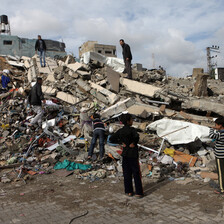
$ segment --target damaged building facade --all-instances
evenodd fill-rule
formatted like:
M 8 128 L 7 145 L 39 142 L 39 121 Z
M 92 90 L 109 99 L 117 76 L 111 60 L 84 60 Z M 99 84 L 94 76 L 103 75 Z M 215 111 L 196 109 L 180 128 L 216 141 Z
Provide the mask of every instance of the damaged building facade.
M 79 57 L 81 58 L 84 53 L 89 52 L 93 52 L 97 53 L 110 57 L 117 57 L 116 52 L 116 46 L 112 45 L 98 44 L 98 42 L 96 41 L 88 41 L 84 43 L 79 47 Z

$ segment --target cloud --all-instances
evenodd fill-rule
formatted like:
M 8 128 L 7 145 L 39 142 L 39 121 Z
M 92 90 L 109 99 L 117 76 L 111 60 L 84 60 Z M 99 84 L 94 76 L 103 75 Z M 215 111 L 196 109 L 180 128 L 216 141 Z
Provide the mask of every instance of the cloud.
M 36 38 L 37 34 L 41 34 L 44 36 L 53 37 L 57 36 L 57 34 L 63 31 L 65 31 L 66 27 L 66 25 L 60 22 L 57 17 L 46 12 L 37 9 L 31 10 L 26 10 L 26 9 L 22 11 L 24 12 L 18 11 L 16 15 L 10 18 L 10 24 L 13 35 L 14 34 L 22 36 L 32 37 Z

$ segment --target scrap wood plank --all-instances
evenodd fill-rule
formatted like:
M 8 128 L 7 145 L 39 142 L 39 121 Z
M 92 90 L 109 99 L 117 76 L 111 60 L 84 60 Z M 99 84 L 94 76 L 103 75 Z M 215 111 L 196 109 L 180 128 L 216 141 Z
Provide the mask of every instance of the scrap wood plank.
M 173 160 L 174 158 L 175 163 L 176 162 L 188 163 L 190 167 L 193 167 L 197 159 L 197 157 L 192 156 L 179 151 L 175 150 Z

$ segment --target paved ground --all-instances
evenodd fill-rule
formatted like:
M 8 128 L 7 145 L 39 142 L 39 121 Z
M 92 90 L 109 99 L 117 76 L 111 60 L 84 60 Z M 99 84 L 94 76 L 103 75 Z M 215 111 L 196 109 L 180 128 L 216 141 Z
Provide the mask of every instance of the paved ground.
M 124 195 L 122 190 L 122 180 L 119 181 L 108 178 L 102 181 L 96 181 L 92 183 L 74 179 L 74 177 L 60 178 L 50 175 L 47 177 L 39 177 L 33 181 L 25 185 L 22 183 L 0 184 L 0 224 L 50 224 L 89 223 L 93 224 L 140 223 L 144 224 L 151 223 L 224 223 L 224 219 L 223 215 L 224 209 L 224 197 L 220 196 L 214 195 L 211 189 L 204 183 L 194 182 L 184 185 L 178 184 L 174 182 L 165 182 L 157 184 L 148 184 L 144 181 L 146 196 L 142 199 L 138 199 L 134 197 L 130 198 Z M 77 218 L 70 222 L 75 216 Z

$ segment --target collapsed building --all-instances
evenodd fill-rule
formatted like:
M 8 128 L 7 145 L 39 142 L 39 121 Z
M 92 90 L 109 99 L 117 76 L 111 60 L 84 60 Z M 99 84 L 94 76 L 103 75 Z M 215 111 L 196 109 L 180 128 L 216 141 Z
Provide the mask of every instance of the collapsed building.
M 92 132 L 90 115 L 97 110 L 108 127 L 107 136 L 122 127 L 119 118 L 122 113 L 131 113 L 134 117 L 134 125 L 140 136 L 139 146 L 140 150 L 140 163 L 143 176 L 157 180 L 165 176 L 173 179 L 181 177 L 189 177 L 203 180 L 205 177 L 217 179 L 217 175 L 209 172 L 214 170 L 214 154 L 212 150 L 212 143 L 208 136 L 209 128 L 214 125 L 214 118 L 224 115 L 223 108 L 224 96 L 223 83 L 218 80 L 209 79 L 208 75 L 203 73 L 203 69 L 194 69 L 194 76 L 186 78 L 168 77 L 163 69 L 133 69 L 133 80 L 125 78 L 123 60 L 118 58 L 105 56 L 96 52 L 85 52 L 79 63 L 71 56 L 67 56 L 63 59 L 57 60 L 46 57 L 47 67 L 41 67 L 37 55 L 31 58 L 23 56 L 19 58 L 11 56 L 0 57 L 0 71 L 7 68 L 11 71 L 8 91 L 2 89 L 0 96 L 1 103 L 0 158 L 0 173 L 1 181 L 5 183 L 13 179 L 5 169 L 16 168 L 18 172 L 17 178 L 23 179 L 27 175 L 37 174 L 41 172 L 54 172 L 60 167 L 70 170 L 76 170 L 74 177 L 94 180 L 111 176 L 115 178 L 122 174 L 121 159 L 122 146 L 112 144 L 106 138 L 105 150 L 106 158 L 101 165 L 97 159 L 97 152 L 92 160 L 89 164 L 86 160 Z M 37 126 L 30 128 L 26 123 L 34 116 L 27 103 L 27 94 L 38 75 L 44 79 L 42 89 L 47 100 L 44 106 L 45 113 L 41 127 Z

